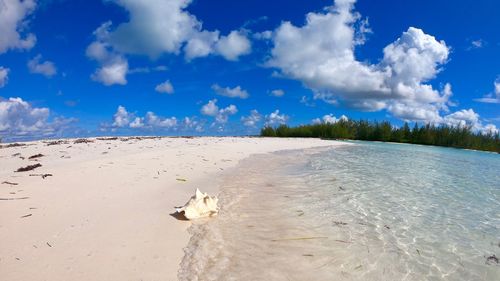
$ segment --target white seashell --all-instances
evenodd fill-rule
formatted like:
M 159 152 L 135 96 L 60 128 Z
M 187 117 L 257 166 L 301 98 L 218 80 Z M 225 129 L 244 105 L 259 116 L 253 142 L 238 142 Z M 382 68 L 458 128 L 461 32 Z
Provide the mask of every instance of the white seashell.
M 206 193 L 202 193 L 199 189 L 196 189 L 196 192 L 184 206 L 180 208 L 176 208 L 177 213 L 182 213 L 186 218 L 190 220 L 204 217 L 215 216 L 218 212 L 218 208 L 217 206 L 218 198 L 214 196 L 210 196 Z

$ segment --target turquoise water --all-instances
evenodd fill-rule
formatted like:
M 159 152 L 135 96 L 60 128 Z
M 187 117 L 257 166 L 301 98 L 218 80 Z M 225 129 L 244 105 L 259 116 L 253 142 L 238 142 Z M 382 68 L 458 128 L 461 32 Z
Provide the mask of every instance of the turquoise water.
M 221 186 L 222 211 L 215 220 L 197 223 L 191 230 L 193 234 L 178 276 L 183 280 L 500 280 L 500 265 L 488 257 L 495 255 L 500 258 L 500 155 L 482 152 L 422 146 L 363 142 L 354 142 L 354 145 L 336 147 L 329 149 L 281 152 L 273 155 L 259 155 L 242 162 L 239 168 L 225 178 Z

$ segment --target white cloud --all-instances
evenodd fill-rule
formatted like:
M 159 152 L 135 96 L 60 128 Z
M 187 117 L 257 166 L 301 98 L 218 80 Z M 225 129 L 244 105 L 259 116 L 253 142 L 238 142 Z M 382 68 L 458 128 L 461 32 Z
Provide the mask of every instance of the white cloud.
M 177 121 L 176 117 L 165 118 L 157 116 L 157 115 L 152 112 L 147 112 L 145 118 L 145 123 L 149 126 L 153 128 L 175 128 L 177 125 Z
M 136 116 L 136 114 L 128 112 L 124 106 L 119 106 L 116 112 L 113 116 L 113 122 L 111 126 L 113 129 L 120 128 L 143 129 L 153 130 L 156 129 L 177 129 L 178 122 L 176 117 L 161 117 L 150 111 L 143 117 Z
M 7 52 L 10 49 L 30 49 L 36 44 L 36 38 L 34 34 L 25 32 L 27 25 L 26 17 L 32 13 L 35 10 L 36 4 L 34 0 L 26 0 L 22 1 L 18 0 L 0 0 L 0 54 Z
M 118 58 L 109 63 L 107 63 L 100 68 L 97 69 L 95 73 L 90 76 L 95 81 L 100 82 L 107 86 L 110 86 L 115 84 L 122 85 L 127 84 L 126 76 L 128 69 L 128 62 L 122 58 Z
M 275 111 L 265 116 L 265 121 L 266 119 L 265 125 L 268 126 L 278 125 L 285 124 L 288 120 L 289 118 L 290 117 L 284 114 L 279 114 L 280 112 L 279 110 L 275 110 Z
M 212 99 L 214 100 L 210 100 L 207 104 L 203 105 L 200 111 L 203 115 L 211 116 L 213 117 L 217 115 L 219 109 L 217 105 L 216 106 L 217 99 Z
M 144 126 L 143 118 L 138 117 L 134 117 L 136 118 L 129 124 L 130 128 L 136 129 L 139 128 L 143 128 Z
M 477 40 L 470 41 L 470 45 L 471 44 L 467 49 L 467 50 L 478 49 L 483 48 L 486 44 L 485 40 L 479 39 Z
M 483 98 L 475 99 L 475 101 L 485 103 L 495 103 L 499 104 L 500 102 L 500 78 L 497 78 L 494 83 L 494 92 L 492 93 L 486 94 Z
M 498 129 L 494 124 L 488 124 L 481 128 L 482 135 L 483 134 L 489 134 L 496 135 L 500 133 L 499 127 Z
M 13 140 L 19 138 L 27 138 L 46 137 L 53 136 L 61 132 L 68 127 L 68 125 L 76 121 L 75 119 L 68 119 L 60 117 L 56 117 L 51 120 L 49 119 L 51 114 L 49 108 L 39 107 L 34 107 L 29 103 L 19 98 L 0 99 L 0 136 L 6 139 Z
M 126 76 L 129 70 L 128 61 L 120 54 L 114 51 L 109 43 L 105 42 L 109 39 L 109 29 L 111 25 L 111 22 L 106 22 L 94 31 L 95 41 L 88 46 L 86 50 L 86 55 L 90 58 L 96 61 L 101 65 L 91 76 L 92 80 L 102 83 L 107 86 L 110 86 L 115 84 L 122 85 L 127 84 Z
M 217 84 L 213 84 L 215 85 L 212 85 L 212 88 L 218 95 L 233 98 L 238 98 L 245 99 L 249 97 L 249 95 L 247 91 L 242 89 L 239 85 L 233 88 L 225 87 L 221 87 Z
M 202 122 L 199 122 L 196 117 L 185 117 L 183 121 L 183 123 L 184 129 L 188 130 L 193 129 L 197 132 L 203 132 L 204 130 Z
M 277 97 L 281 97 L 284 96 L 285 92 L 283 90 L 279 89 L 274 89 L 276 90 L 272 90 L 270 94 L 273 96 Z
M 229 105 L 228 107 L 220 109 L 218 114 L 215 116 L 216 120 L 216 122 L 220 124 L 224 124 L 227 123 L 228 120 L 230 115 L 233 115 L 237 113 L 238 111 L 236 106 L 234 105 Z
M 343 114 L 340 118 L 336 118 L 333 114 L 327 114 L 329 115 L 325 115 L 320 119 L 321 118 L 316 118 L 312 120 L 312 123 L 315 124 L 334 124 L 341 120 L 347 121 L 348 119 L 348 117 L 344 115 Z
M 463 109 L 463 110 L 458 111 L 443 117 L 440 123 L 450 126 L 459 127 L 470 127 L 473 131 L 480 132 L 484 134 L 490 133 L 498 134 L 498 130 L 494 124 L 489 124 L 483 125 L 481 121 L 480 116 L 472 109 L 466 109 L 468 110 Z
M 168 68 L 166 66 L 162 65 L 157 65 L 159 66 L 149 67 L 138 67 L 131 69 L 126 73 L 130 74 L 142 73 L 161 72 L 166 71 Z
M 234 105 L 230 105 L 224 108 L 219 109 L 217 105 L 217 99 L 212 99 L 214 100 L 210 100 L 207 104 L 203 105 L 200 111 L 203 115 L 210 116 L 215 118 L 216 123 L 222 124 L 227 123 L 229 116 L 232 115 L 236 114 L 238 111 L 236 106 Z
M 267 66 L 279 69 L 282 76 L 301 81 L 315 93 L 315 98 L 322 99 L 330 103 L 341 102 L 350 107 L 368 111 L 388 110 L 396 117 L 422 121 L 420 117 L 439 116 L 439 111 L 446 111 L 451 91 L 448 85 L 441 91 L 436 90 L 426 82 L 434 78 L 448 58 L 449 49 L 444 41 L 439 41 L 417 28 L 411 27 L 394 42 L 385 47 L 383 59 L 377 64 L 358 61 L 355 56 L 355 47 L 364 43 L 366 33 L 372 32 L 367 23 L 353 8 L 355 0 L 337 0 L 334 5 L 326 8 L 326 13 L 307 13 L 305 26 L 298 27 L 289 22 L 284 22 L 274 31 L 272 39 L 274 45 Z
M 124 127 L 128 126 L 133 117 L 126 109 L 125 107 L 121 106 L 119 106 L 116 113 L 115 113 L 113 117 L 113 121 L 112 126 L 122 128 L 120 127 Z
M 102 42 L 106 44 L 116 53 L 123 55 L 127 54 L 146 55 L 152 58 L 157 58 L 164 54 L 174 54 L 179 55 L 183 50 L 186 60 L 190 60 L 211 55 L 220 55 L 229 60 L 237 60 L 240 56 L 248 54 L 251 48 L 250 42 L 241 31 L 232 31 L 226 36 L 221 36 L 218 30 L 212 31 L 203 30 L 202 23 L 185 9 L 193 2 L 189 0 L 145 0 L 141 1 L 129 0 L 113 0 L 111 1 L 127 10 L 129 17 L 128 21 L 120 24 L 110 31 Z M 107 28 L 110 29 L 111 23 Z
M 190 61 L 193 59 L 201 57 L 205 57 L 209 55 L 214 53 L 214 47 L 219 39 L 219 32 L 217 31 L 212 32 L 206 31 L 202 31 L 194 34 L 187 42 L 184 48 L 185 56 L 186 60 Z
M 254 109 L 255 110 L 251 110 L 250 115 L 241 117 L 241 121 L 245 126 L 250 127 L 256 127 L 257 124 L 261 121 L 262 117 L 262 116 L 258 111 Z
M 57 72 L 57 70 L 54 63 L 50 61 L 41 61 L 43 57 L 39 54 L 32 59 L 28 61 L 27 65 L 30 72 L 33 73 L 40 74 L 50 78 L 50 77 L 54 76 Z
M 261 40 L 268 40 L 272 38 L 273 32 L 268 30 L 266 30 L 266 31 L 254 33 L 253 36 L 254 39 Z
M 251 49 L 251 44 L 247 37 L 240 32 L 236 31 L 232 31 L 228 36 L 222 36 L 215 46 L 216 52 L 225 58 L 225 59 L 233 61 L 237 60 L 241 56 L 250 53 Z
M 170 94 L 174 93 L 174 89 L 173 86 L 169 80 L 166 81 L 160 84 L 155 87 L 155 90 L 160 93 L 165 93 Z
M 7 84 L 8 80 L 8 75 L 11 69 L 0 66 L 0 88 L 2 88 Z
M 310 101 L 312 100 L 310 98 L 306 96 L 302 96 L 300 100 L 300 103 L 304 104 L 306 106 L 311 107 L 315 107 L 316 105 L 314 101 Z

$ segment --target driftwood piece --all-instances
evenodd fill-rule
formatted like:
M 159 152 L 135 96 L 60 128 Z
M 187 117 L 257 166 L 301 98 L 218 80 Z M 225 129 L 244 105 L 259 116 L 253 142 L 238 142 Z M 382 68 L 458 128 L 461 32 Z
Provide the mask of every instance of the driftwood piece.
M 28 214 L 26 215 L 20 217 L 23 218 L 24 218 L 32 216 L 32 214 Z
M 29 165 L 25 167 L 21 167 L 16 170 L 15 172 L 24 172 L 33 170 L 42 166 L 40 163 L 36 163 L 38 164 Z

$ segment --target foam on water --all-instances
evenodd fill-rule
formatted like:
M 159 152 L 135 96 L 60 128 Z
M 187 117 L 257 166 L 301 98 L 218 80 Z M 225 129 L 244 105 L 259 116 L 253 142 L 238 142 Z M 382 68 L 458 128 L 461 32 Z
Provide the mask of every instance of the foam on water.
M 222 210 L 216 219 L 194 225 L 191 230 L 192 236 L 178 274 L 181 280 L 500 280 L 500 265 L 487 262 L 487 257 L 493 255 L 500 256 L 500 156 L 487 153 L 421 146 L 357 142 L 355 146 L 338 147 L 331 149 L 281 152 L 273 155 L 258 155 L 242 162 L 236 170 L 225 178 L 221 188 Z

